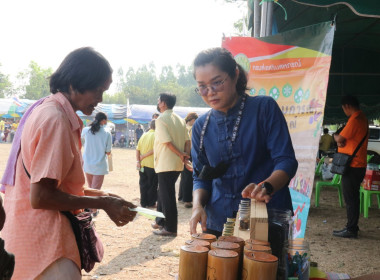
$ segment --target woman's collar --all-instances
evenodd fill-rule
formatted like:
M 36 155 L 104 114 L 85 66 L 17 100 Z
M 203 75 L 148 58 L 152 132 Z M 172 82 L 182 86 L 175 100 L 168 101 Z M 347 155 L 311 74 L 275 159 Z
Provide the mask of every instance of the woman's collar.
M 225 114 L 224 112 L 213 109 L 212 110 L 212 114 L 216 117 L 228 117 L 228 116 L 237 114 L 239 110 L 240 105 L 242 101 L 242 96 L 239 95 L 239 96 L 236 103 L 235 103 L 233 107 L 231 107 Z

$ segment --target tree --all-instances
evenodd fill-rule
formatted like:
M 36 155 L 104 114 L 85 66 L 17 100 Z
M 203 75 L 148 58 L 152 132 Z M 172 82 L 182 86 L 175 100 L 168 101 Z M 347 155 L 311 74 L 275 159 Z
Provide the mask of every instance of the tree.
M 50 94 L 50 90 L 48 78 L 52 75 L 53 71 L 52 68 L 44 69 L 39 66 L 35 61 L 31 61 L 29 65 L 29 69 L 26 69 L 24 72 L 20 72 L 16 77 L 22 81 L 21 85 L 19 89 L 21 91 L 20 96 L 28 99 L 37 100 Z
M 176 74 L 172 66 L 166 66 L 162 67 L 159 77 L 156 74 L 156 67 L 152 61 L 148 66 L 144 65 L 136 70 L 131 67 L 125 72 L 122 68 L 117 71 L 116 84 L 117 92 L 113 94 L 105 93 L 103 99 L 103 103 L 114 104 L 127 104 L 128 98 L 130 104 L 138 104 L 153 105 L 157 104 L 157 100 L 159 93 L 166 92 L 170 92 L 176 94 L 177 98 L 177 106 L 190 106 L 194 107 L 205 106 L 205 105 L 201 97 L 194 92 L 196 85 L 194 80 L 192 67 L 185 67 L 184 65 L 176 64 Z
M 8 97 L 8 96 L 12 95 L 12 88 L 13 90 L 12 84 L 9 79 L 9 76 L 4 74 L 0 72 L 0 98 Z M 1 63 L 0 66 L 1 68 Z

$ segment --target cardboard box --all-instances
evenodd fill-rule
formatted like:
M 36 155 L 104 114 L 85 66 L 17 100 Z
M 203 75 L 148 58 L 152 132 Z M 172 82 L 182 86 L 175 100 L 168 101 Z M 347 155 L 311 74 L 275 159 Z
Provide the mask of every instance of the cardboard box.
M 366 170 L 366 173 L 363 181 L 363 185 L 364 189 L 369 190 L 379 191 L 380 189 L 380 171 L 368 170 Z

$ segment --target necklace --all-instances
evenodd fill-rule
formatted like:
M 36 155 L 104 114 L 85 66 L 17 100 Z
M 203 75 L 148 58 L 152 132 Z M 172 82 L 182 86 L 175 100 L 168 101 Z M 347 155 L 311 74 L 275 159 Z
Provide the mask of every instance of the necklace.
M 238 131 L 241 121 L 243 110 L 245 106 L 245 103 L 247 96 L 245 93 L 242 97 L 242 98 L 238 113 L 232 132 L 232 136 L 231 141 L 232 145 L 234 143 L 238 134 Z M 202 152 L 204 147 L 203 148 L 204 142 L 204 136 L 206 131 L 207 125 L 208 125 L 212 110 L 210 110 L 207 115 L 205 122 L 202 128 L 200 139 L 200 143 L 199 152 Z

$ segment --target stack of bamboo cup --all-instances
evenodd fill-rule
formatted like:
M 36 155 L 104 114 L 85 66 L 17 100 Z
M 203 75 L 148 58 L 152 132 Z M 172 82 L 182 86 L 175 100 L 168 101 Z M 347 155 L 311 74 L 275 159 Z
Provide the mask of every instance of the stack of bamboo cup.
M 179 271 L 177 279 L 182 280 L 269 280 L 276 280 L 278 261 L 277 257 L 271 254 L 271 249 L 268 241 L 268 228 L 266 207 L 264 203 L 260 203 L 253 200 L 251 203 L 251 217 L 249 230 L 240 230 L 238 225 L 235 225 L 234 236 L 222 236 L 217 240 L 215 235 L 204 233 L 199 233 L 191 235 L 191 240 L 186 241 L 185 245 L 181 246 L 180 254 Z

